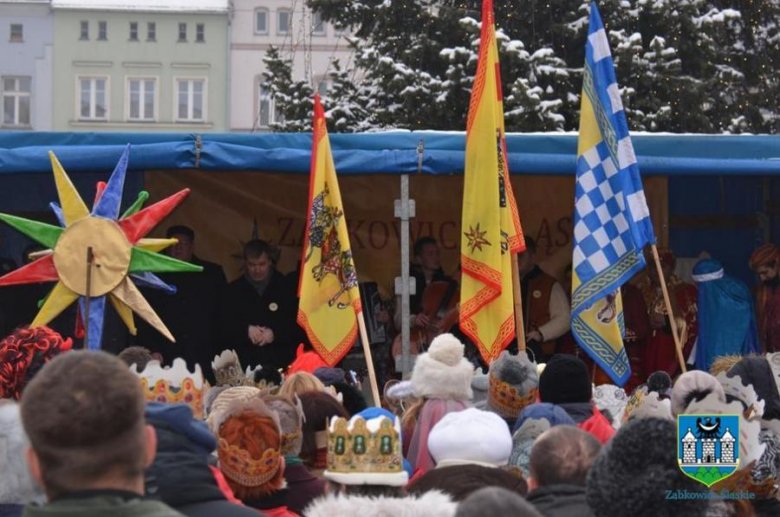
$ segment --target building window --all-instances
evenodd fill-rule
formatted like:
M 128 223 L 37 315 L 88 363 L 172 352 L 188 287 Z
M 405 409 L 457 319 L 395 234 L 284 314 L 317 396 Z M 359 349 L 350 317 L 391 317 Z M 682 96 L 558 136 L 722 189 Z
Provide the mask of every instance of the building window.
M 107 22 L 105 21 L 99 21 L 98 24 L 98 38 L 96 38 L 100 41 L 106 41 L 107 39 Z
M 80 40 L 89 40 L 89 22 L 87 21 L 81 21 L 80 24 Z
M 259 127 L 269 127 L 272 122 L 272 116 L 273 100 L 267 88 L 261 83 L 259 86 L 258 98 L 259 102 L 258 123 Z
M 108 116 L 107 95 L 107 78 L 102 77 L 98 78 L 83 77 L 85 78 L 79 78 L 80 92 L 80 99 L 79 120 L 107 120 Z
M 200 23 L 196 25 L 196 42 L 199 43 L 204 43 L 205 41 L 205 24 L 201 23 Z
M 23 42 L 23 24 L 10 24 L 10 33 L 9 42 Z
M 147 41 L 150 42 L 155 42 L 156 40 L 156 23 L 154 22 L 148 22 L 147 25 Z
M 178 42 L 186 42 L 187 40 L 187 24 L 185 23 L 179 23 L 178 26 Z
M 132 41 L 138 41 L 138 23 L 136 22 L 130 22 L 130 26 L 129 40 Z
M 317 87 L 318 94 L 322 97 L 326 97 L 332 86 L 331 80 L 327 79 L 322 79 L 319 83 Z
M 262 83 L 260 83 L 258 89 L 258 126 L 266 128 L 276 123 L 280 123 L 284 121 L 284 115 L 278 111 L 276 104 L 268 88 Z
M 312 25 L 312 34 L 322 36 L 326 34 L 326 25 L 319 12 L 313 12 Z
M 205 88 L 205 80 L 201 79 L 177 79 L 177 97 L 176 120 L 186 122 L 203 122 L 205 119 L 204 110 L 206 93 Z
M 268 34 L 268 9 L 259 9 L 255 11 L 255 34 Z
M 30 101 L 31 81 L 31 77 L 5 77 L 2 82 L 3 88 L 3 126 L 30 126 Z
M 155 114 L 156 100 L 156 78 L 130 78 L 128 82 L 128 119 L 132 121 L 154 121 L 156 118 Z
M 291 11 L 288 9 L 279 9 L 277 12 L 277 34 L 281 35 L 285 35 L 289 33 L 291 29 Z

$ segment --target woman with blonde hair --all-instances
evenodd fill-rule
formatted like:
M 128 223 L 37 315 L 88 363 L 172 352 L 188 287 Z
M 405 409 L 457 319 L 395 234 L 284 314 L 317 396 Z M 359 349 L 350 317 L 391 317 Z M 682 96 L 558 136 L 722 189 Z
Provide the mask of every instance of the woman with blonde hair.
M 291 399 L 295 396 L 299 396 L 308 392 L 325 392 L 326 388 L 322 382 L 315 376 L 307 372 L 299 371 L 285 378 L 278 395 Z

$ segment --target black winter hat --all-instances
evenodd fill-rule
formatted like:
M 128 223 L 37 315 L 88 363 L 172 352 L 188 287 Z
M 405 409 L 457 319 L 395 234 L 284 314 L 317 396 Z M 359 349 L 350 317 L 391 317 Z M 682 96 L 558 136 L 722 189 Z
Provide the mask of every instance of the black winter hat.
M 677 432 L 675 422 L 653 418 L 633 420 L 621 428 L 598 456 L 587 478 L 587 501 L 594 514 L 600 517 L 645 517 L 684 516 L 693 517 L 706 515 L 708 503 L 694 497 L 687 499 L 667 499 L 665 495 L 671 491 L 706 492 L 708 488 L 686 475 L 679 469 L 677 459 Z
M 592 397 L 592 386 L 587 367 L 583 361 L 572 355 L 556 354 L 549 360 L 539 379 L 539 393 L 541 401 L 556 404 L 568 403 L 589 402 Z

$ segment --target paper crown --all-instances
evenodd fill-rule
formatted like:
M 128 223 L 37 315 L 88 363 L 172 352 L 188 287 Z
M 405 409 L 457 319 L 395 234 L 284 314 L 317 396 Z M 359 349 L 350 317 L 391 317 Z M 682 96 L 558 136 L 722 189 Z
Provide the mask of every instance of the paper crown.
M 489 379 L 489 383 L 488 402 L 491 408 L 505 418 L 517 418 L 523 408 L 535 402 L 537 398 L 538 390 L 536 387 L 529 390 L 528 394 L 524 396 L 515 388 L 506 382 L 502 381 L 492 373 L 488 375 Z
M 270 411 L 263 401 L 259 398 L 254 398 L 247 400 L 237 399 L 230 402 L 227 407 L 218 414 L 214 422 L 218 440 L 217 452 L 220 469 L 226 477 L 245 487 L 256 487 L 266 484 L 275 477 L 281 466 L 281 447 L 265 449 L 260 458 L 253 458 L 249 452 L 236 445 L 230 443 L 219 435 L 222 425 L 231 417 L 246 412 L 256 413 L 273 421 L 277 433 L 281 434 L 278 417 L 274 412 Z
M 239 358 L 235 350 L 223 350 L 220 354 L 215 357 L 211 364 L 214 373 L 216 378 L 216 386 L 254 386 L 253 377 L 249 377 L 251 372 L 248 367 L 245 373 L 243 370 Z
M 327 470 L 323 473 L 327 479 L 343 484 L 353 485 L 360 484 L 402 486 L 408 481 L 408 475 L 403 468 L 401 433 L 399 420 L 382 416 L 368 420 L 360 416 L 354 416 L 349 421 L 340 417 L 333 418 L 328 429 L 327 444 Z
M 200 366 L 196 363 L 194 371 L 190 372 L 185 361 L 180 358 L 173 360 L 173 366 L 163 368 L 158 360 L 150 361 L 141 372 L 137 372 L 137 365 L 133 364 L 129 369 L 141 379 L 145 398 L 147 402 L 176 403 L 185 403 L 192 409 L 194 418 L 199 420 L 203 418 L 203 400 L 204 380 Z

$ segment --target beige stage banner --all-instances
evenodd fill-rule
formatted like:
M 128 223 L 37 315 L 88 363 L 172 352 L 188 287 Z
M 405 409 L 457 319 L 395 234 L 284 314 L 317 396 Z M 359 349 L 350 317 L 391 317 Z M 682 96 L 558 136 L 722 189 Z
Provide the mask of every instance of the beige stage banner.
M 190 188 L 192 192 L 188 200 L 158 228 L 154 237 L 164 235 L 165 229 L 174 224 L 187 224 L 196 232 L 196 254 L 202 258 L 223 265 L 229 281 L 240 275 L 241 244 L 251 238 L 256 219 L 260 237 L 278 246 L 281 251 L 279 270 L 285 273 L 294 270 L 300 257 L 307 207 L 308 175 L 244 172 L 206 172 L 191 170 L 146 171 L 145 182 L 152 201 L 159 200 L 181 189 Z M 339 177 L 355 262 L 361 281 L 377 281 L 384 297 L 392 295 L 393 278 L 400 273 L 400 221 L 394 217 L 394 200 L 400 197 L 400 175 L 356 175 Z M 537 240 L 539 259 L 544 269 L 560 278 L 571 260 L 574 177 L 525 175 L 511 177 L 524 233 Z M 410 197 L 416 201 L 416 217 L 410 221 L 410 241 L 430 235 L 440 242 L 445 272 L 452 273 L 458 267 L 463 176 L 425 176 L 410 177 Z M 643 183 L 660 247 L 668 243 L 668 183 L 666 177 L 646 177 Z

